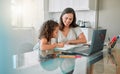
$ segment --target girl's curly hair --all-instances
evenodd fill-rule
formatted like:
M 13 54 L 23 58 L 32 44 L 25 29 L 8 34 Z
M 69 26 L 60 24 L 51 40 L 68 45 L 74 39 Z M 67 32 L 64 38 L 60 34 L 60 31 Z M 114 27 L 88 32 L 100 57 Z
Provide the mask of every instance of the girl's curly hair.
M 40 31 L 39 38 L 39 39 L 44 38 L 48 39 L 47 40 L 47 41 L 51 41 L 50 40 L 52 37 L 53 31 L 56 30 L 54 29 L 60 25 L 56 22 L 52 20 L 47 20 L 49 21 L 45 21 L 42 26 L 40 30 L 38 31 Z

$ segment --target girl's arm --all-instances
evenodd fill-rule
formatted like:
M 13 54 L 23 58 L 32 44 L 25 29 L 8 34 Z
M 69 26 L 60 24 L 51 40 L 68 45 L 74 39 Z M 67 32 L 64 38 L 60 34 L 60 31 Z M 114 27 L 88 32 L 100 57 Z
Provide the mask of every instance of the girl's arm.
M 55 48 L 56 47 L 64 47 L 64 43 L 58 43 L 48 44 L 48 42 L 46 38 L 42 38 L 40 41 L 40 49 L 43 50 L 50 50 Z
M 56 46 L 55 42 L 54 44 L 49 44 L 46 38 L 42 38 L 40 41 L 40 49 L 43 50 L 50 50 L 55 48 Z
M 70 40 L 65 43 L 69 44 L 75 44 L 86 43 L 87 41 L 85 36 L 84 33 L 80 33 L 80 34 L 76 40 Z

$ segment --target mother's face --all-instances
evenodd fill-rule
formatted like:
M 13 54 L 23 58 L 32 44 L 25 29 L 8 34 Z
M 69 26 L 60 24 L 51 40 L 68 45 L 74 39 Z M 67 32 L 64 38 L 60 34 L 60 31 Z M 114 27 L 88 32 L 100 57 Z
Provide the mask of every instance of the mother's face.
M 65 27 L 69 27 L 73 20 L 73 14 L 72 13 L 69 13 L 65 14 L 62 16 L 62 20 L 65 26 Z

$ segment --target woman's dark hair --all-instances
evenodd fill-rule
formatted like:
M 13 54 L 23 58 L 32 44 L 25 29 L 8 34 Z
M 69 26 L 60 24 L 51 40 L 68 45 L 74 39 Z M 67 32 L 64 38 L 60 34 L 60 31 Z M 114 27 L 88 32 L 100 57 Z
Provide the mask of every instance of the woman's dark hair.
M 71 8 L 67 8 L 65 9 L 64 9 L 60 17 L 60 30 L 63 30 L 65 26 L 63 22 L 62 18 L 64 14 L 72 13 L 73 15 L 73 20 L 71 24 L 70 23 L 70 27 L 77 27 L 78 25 L 76 23 L 76 18 L 75 11 Z
M 49 21 L 45 21 L 42 26 L 40 30 L 39 39 L 44 38 L 48 39 L 47 40 L 47 41 L 51 41 L 50 40 L 52 37 L 53 32 L 55 29 L 55 28 L 59 26 L 58 23 L 52 20 L 47 20 Z

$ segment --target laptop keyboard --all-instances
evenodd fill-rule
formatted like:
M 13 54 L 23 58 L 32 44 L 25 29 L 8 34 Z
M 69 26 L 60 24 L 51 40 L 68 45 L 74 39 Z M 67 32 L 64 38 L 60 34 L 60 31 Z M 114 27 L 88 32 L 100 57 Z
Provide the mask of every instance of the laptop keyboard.
M 84 53 L 88 53 L 89 51 L 89 49 L 84 49 L 86 50 L 81 50 L 80 52 Z

